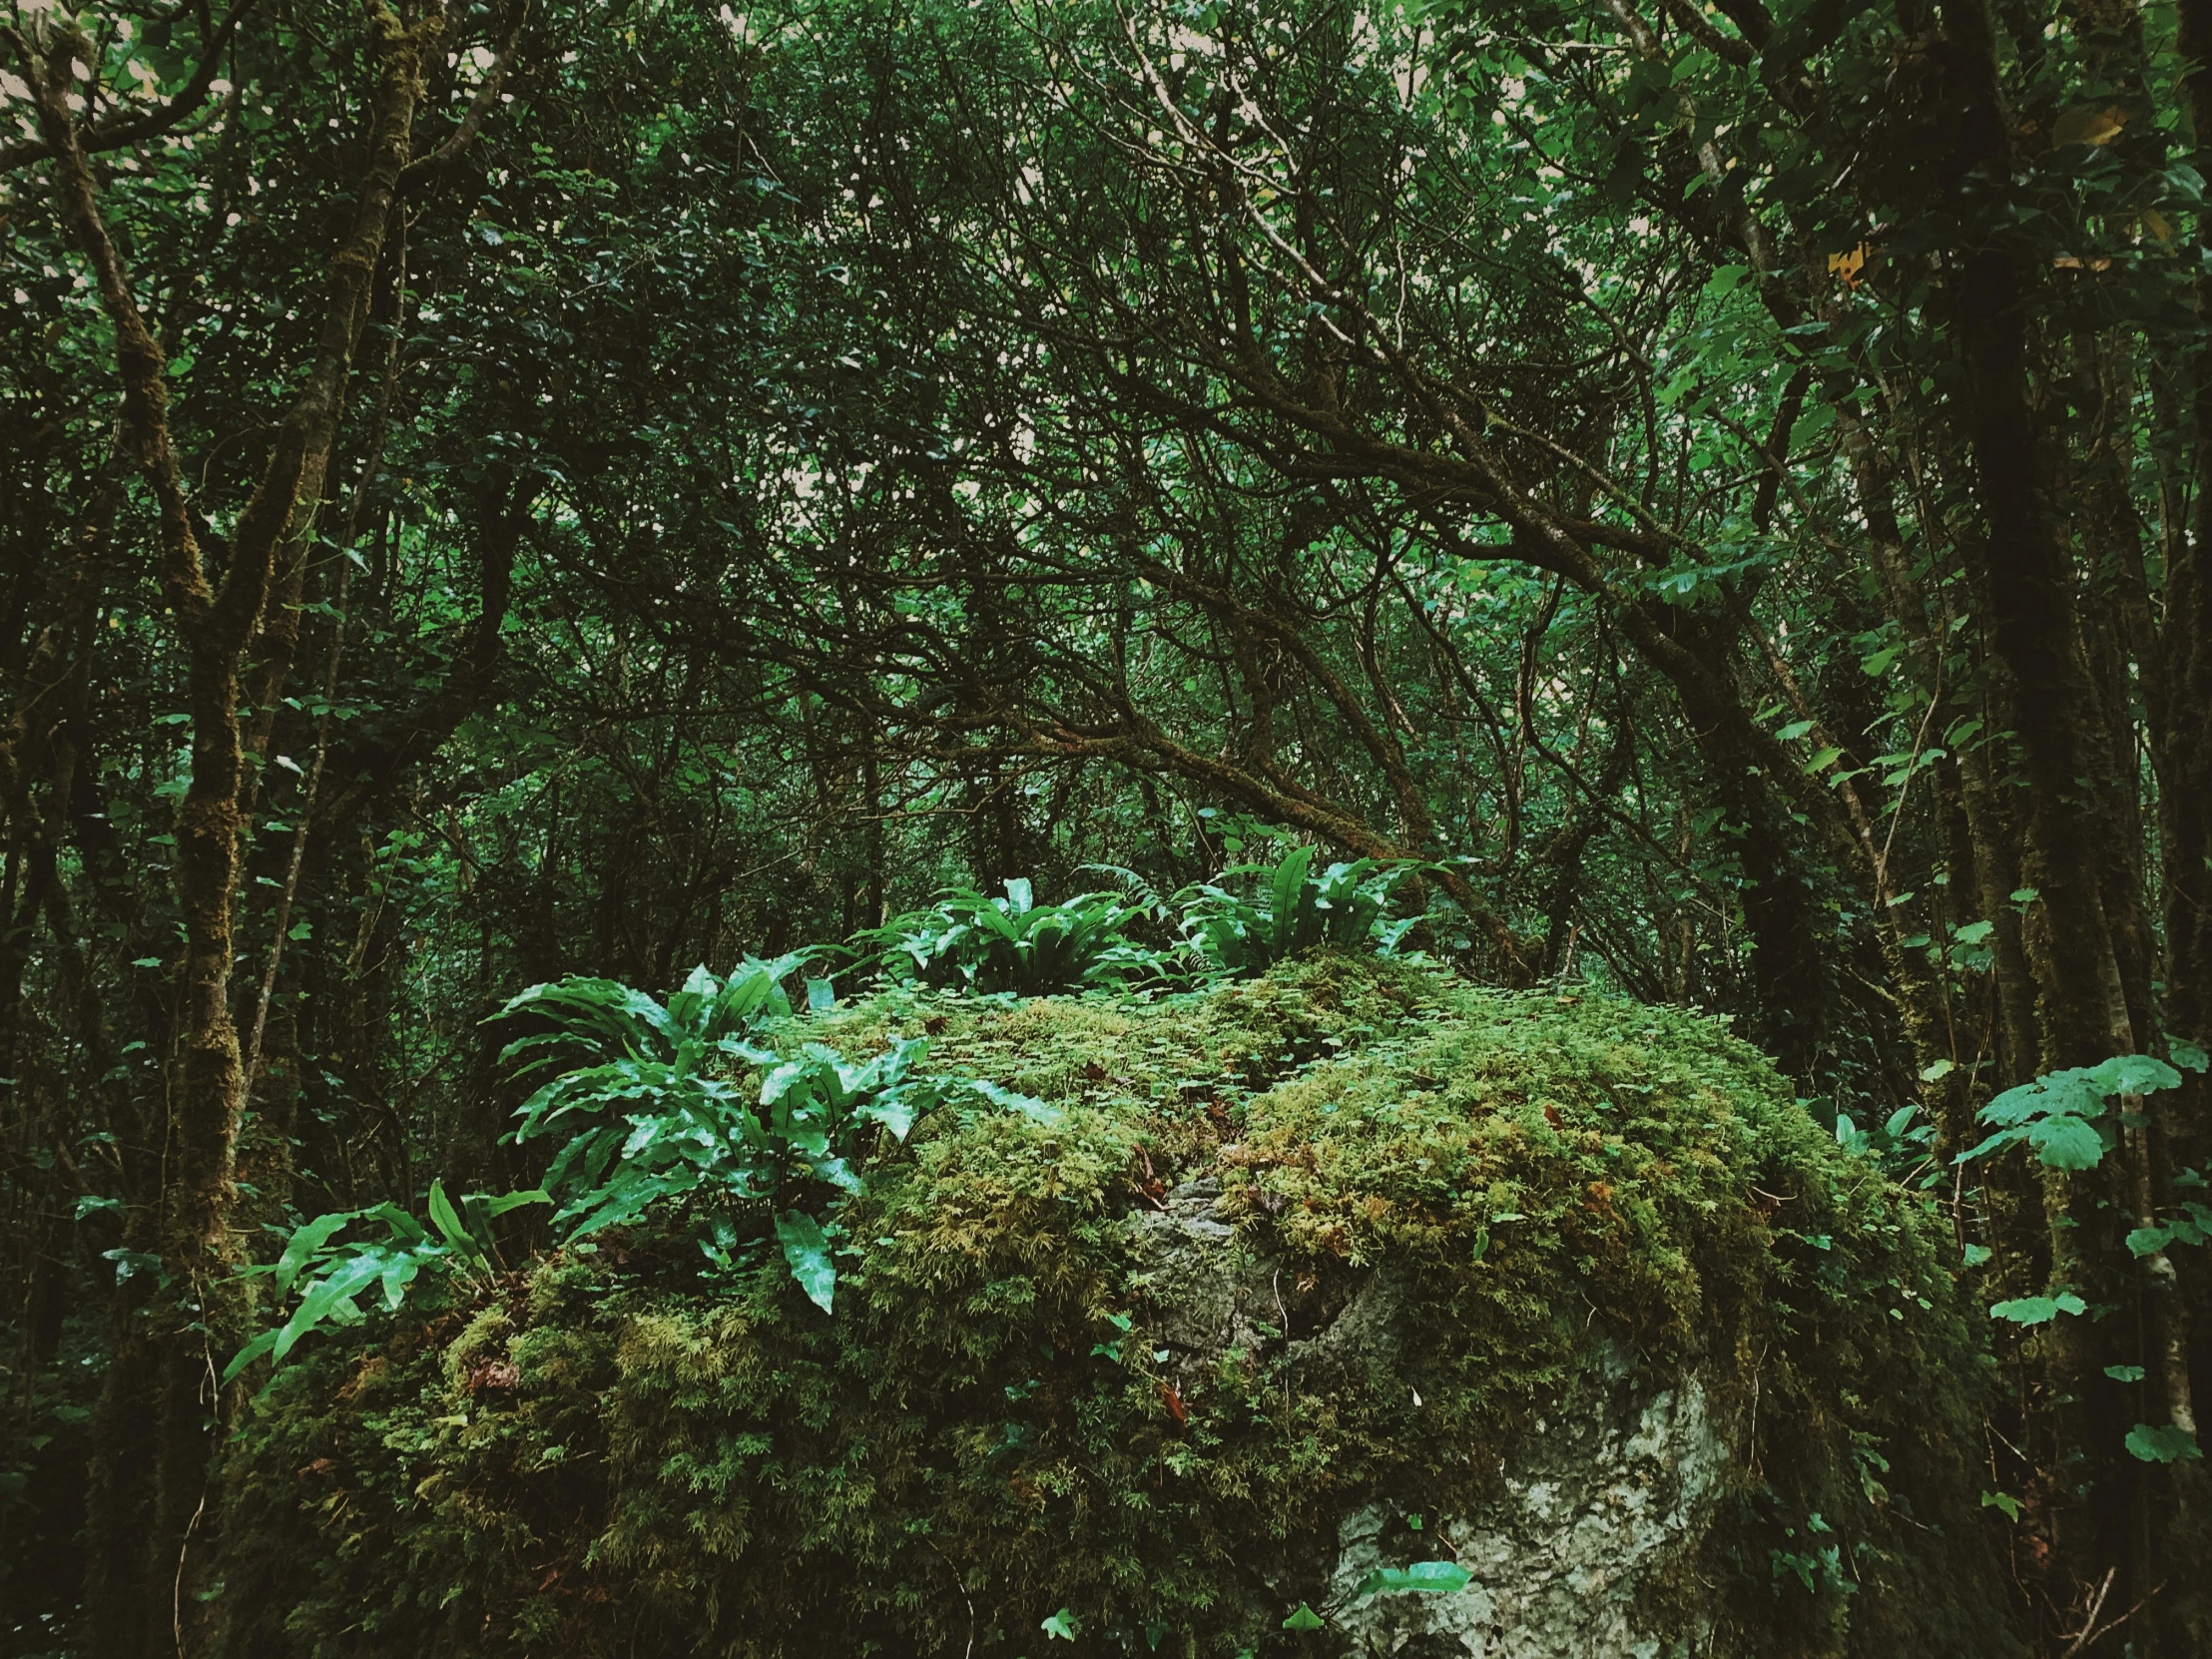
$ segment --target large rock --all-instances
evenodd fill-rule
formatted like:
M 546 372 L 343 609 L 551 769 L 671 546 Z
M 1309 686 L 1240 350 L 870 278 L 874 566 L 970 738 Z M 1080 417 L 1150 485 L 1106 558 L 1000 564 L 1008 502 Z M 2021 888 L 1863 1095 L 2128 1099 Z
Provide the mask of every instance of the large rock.
M 1695 1372 L 1655 1379 L 1619 1344 L 1600 1337 L 1588 1344 L 1558 1399 L 1504 1458 L 1497 1484 L 1460 1515 L 1408 1516 L 1388 1500 L 1371 1502 L 1342 1518 L 1326 1603 L 1357 1651 L 1415 1659 L 1551 1659 L 1555 1656 L 1613 1654 L 1642 1659 L 1711 1643 L 1710 1619 L 1670 1617 L 1646 1601 L 1645 1590 L 1695 1561 L 1732 1490 L 1730 1451 Z M 1222 1184 L 1207 1178 L 1178 1186 L 1160 1207 L 1130 1217 L 1140 1265 L 1136 1280 L 1161 1313 L 1156 1329 L 1185 1377 L 1199 1375 L 1229 1349 L 1280 1355 L 1287 1387 L 1319 1373 L 1337 1378 L 1394 1351 L 1410 1286 L 1387 1271 L 1367 1276 L 1347 1300 L 1300 1294 L 1296 1264 L 1222 1220 Z M 1370 1575 L 1421 1553 L 1449 1558 L 1472 1576 L 1460 1593 L 1359 1594 Z
M 894 1033 L 935 1032 L 931 1063 L 1052 1100 L 1063 1120 L 942 1112 L 878 1165 L 852 1208 L 834 1318 L 805 1303 L 769 1247 L 740 1273 L 704 1279 L 687 1217 L 559 1256 L 482 1294 L 279 1373 L 231 1463 L 231 1649 L 243 1655 L 492 1654 L 966 1655 L 1970 1655 L 2008 1651 L 1968 1450 L 1978 1427 L 1979 1334 L 1953 1284 L 1947 1233 L 1922 1203 L 1835 1147 L 1758 1057 L 1708 1021 L 1619 1002 L 1483 992 L 1422 968 L 1320 959 L 1202 997 L 968 1002 L 889 994 L 811 1022 L 806 1034 L 862 1052 Z

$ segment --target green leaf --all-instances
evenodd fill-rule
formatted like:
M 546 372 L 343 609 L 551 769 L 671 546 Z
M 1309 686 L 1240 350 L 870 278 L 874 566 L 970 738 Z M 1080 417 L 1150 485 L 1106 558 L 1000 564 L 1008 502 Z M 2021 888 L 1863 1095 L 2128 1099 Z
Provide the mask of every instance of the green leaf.
M 1294 1612 L 1281 1623 L 1283 1628 L 1296 1631 L 1310 1631 L 1324 1629 L 1324 1621 L 1307 1603 L 1302 1602 Z
M 2184 1040 L 2171 1040 L 2168 1045 L 2171 1062 L 2177 1067 L 2203 1074 L 2212 1063 L 2212 1056 L 2208 1056 L 2206 1049 L 2196 1042 Z
M 827 1314 L 830 1313 L 836 1274 L 830 1256 L 829 1240 L 820 1224 L 805 1212 L 791 1211 L 776 1215 L 775 1228 L 794 1277 L 810 1300 Z
M 2138 1259 L 2146 1258 L 2162 1250 L 2173 1239 L 2172 1229 L 2161 1226 L 2135 1228 L 2126 1235 L 2125 1242 L 2132 1255 Z
M 1803 763 L 1802 770 L 1809 774 L 1816 774 L 1826 769 L 1837 761 L 1843 753 L 1840 747 L 1826 745 Z
M 441 1180 L 432 1180 L 428 1199 L 428 1209 L 433 1224 L 455 1252 L 467 1256 L 481 1255 L 481 1249 L 466 1229 L 454 1207 L 443 1191 Z
M 1980 1498 L 1980 1506 L 1984 1508 L 1996 1508 L 2005 1514 L 2011 1521 L 2018 1521 L 2021 1511 L 2021 1506 L 2018 1500 L 2006 1493 L 1989 1491 L 1984 1491 Z
M 2141 1054 L 2128 1054 L 2107 1060 L 2091 1070 L 2091 1081 L 2107 1094 L 2139 1095 L 2180 1086 L 2183 1079 L 2174 1067 L 2152 1056 Z
M 276 1267 L 275 1290 L 279 1298 L 287 1294 L 307 1262 L 323 1248 L 334 1235 L 356 1218 L 357 1212 L 325 1213 L 303 1224 L 293 1232 Z
M 1993 1253 L 1992 1248 L 1979 1244 L 1969 1244 L 1964 1247 L 1964 1265 L 1969 1268 L 1981 1266 L 1991 1260 Z
M 387 1310 L 395 1313 L 402 1304 L 405 1291 L 418 1273 L 424 1259 L 410 1253 L 389 1257 L 380 1274 L 382 1296 Z
M 1402 1568 L 1380 1568 L 1370 1573 L 1355 1590 L 1356 1597 L 1364 1598 L 1382 1593 L 1424 1592 L 1431 1593 L 1455 1593 L 1464 1589 L 1471 1580 L 1471 1574 L 1454 1561 L 1421 1561 Z
M 2028 1128 L 2027 1137 L 2037 1148 L 2040 1161 L 2049 1167 L 2072 1170 L 2095 1168 L 2103 1154 L 2103 1141 L 2094 1126 L 2070 1115 L 2048 1117 Z
M 497 1217 L 517 1208 L 528 1205 L 553 1203 L 551 1196 L 538 1188 L 484 1198 L 486 1215 Z
M 1077 1638 L 1079 1627 L 1078 1621 L 1070 1608 L 1064 1606 L 1042 1622 L 1040 1627 L 1050 1638 L 1073 1641 Z
M 1786 742 L 1798 740 L 1811 732 L 1815 723 L 1809 720 L 1801 720 L 1785 726 L 1776 733 L 1777 740 Z
M 277 1334 L 272 1354 L 276 1360 L 282 1360 L 296 1343 L 322 1321 L 337 1315 L 341 1307 L 350 1310 L 352 1297 L 380 1276 L 387 1257 L 380 1251 L 370 1250 L 344 1261 L 330 1273 L 310 1286 L 298 1307 Z
M 227 1384 L 235 1379 L 247 1366 L 272 1350 L 278 1340 L 280 1333 L 278 1329 L 273 1329 L 263 1333 L 252 1341 L 233 1358 L 222 1375 L 222 1382 Z
M 2203 1453 L 2193 1433 L 2170 1424 L 2156 1425 L 2138 1423 L 2126 1434 L 2124 1444 L 2130 1454 L 2143 1461 L 2169 1463 L 2181 1460 L 2201 1459 Z
M 2125 1383 L 2133 1383 L 2142 1382 L 2146 1375 L 2145 1369 L 2138 1365 L 2115 1365 L 2104 1368 L 2103 1373 L 2108 1379 Z
M 975 1091 L 994 1104 L 1019 1112 L 1044 1126 L 1055 1126 L 1063 1120 L 1064 1113 L 1042 1101 L 987 1080 L 971 1078 L 970 1085 Z
M 2037 1326 L 2051 1321 L 2061 1313 L 2078 1316 L 2086 1312 L 2086 1304 L 2077 1296 L 2069 1292 L 2062 1292 L 2055 1296 L 2037 1296 L 2010 1300 L 1993 1305 L 1990 1310 L 1991 1317 L 2027 1327 Z

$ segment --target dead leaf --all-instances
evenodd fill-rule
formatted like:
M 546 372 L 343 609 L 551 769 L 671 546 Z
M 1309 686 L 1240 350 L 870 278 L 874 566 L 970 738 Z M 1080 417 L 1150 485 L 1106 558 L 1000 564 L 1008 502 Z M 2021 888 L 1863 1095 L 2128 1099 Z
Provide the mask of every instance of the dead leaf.
M 2129 118 L 2128 113 L 2117 106 L 2081 106 L 2061 114 L 2052 126 L 2052 145 L 2059 147 L 2074 145 L 2103 146 L 2119 136 Z

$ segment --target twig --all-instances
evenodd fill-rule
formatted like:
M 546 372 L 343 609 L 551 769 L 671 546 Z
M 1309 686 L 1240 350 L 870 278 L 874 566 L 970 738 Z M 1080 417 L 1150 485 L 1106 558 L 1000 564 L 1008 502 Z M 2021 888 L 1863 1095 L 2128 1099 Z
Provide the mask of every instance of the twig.
M 2082 1627 L 2062 1654 L 2060 1659 L 2069 1659 L 2083 1650 L 2096 1631 L 2096 1620 L 2106 1599 L 2117 1570 L 2116 1565 L 2109 1568 L 2090 1601 Z
M 976 1615 L 972 1600 L 965 1586 L 964 1579 L 957 1566 L 927 1534 L 923 1533 L 920 1540 L 943 1560 L 953 1575 L 968 1610 L 970 1626 L 964 1659 L 972 1659 L 976 1626 Z

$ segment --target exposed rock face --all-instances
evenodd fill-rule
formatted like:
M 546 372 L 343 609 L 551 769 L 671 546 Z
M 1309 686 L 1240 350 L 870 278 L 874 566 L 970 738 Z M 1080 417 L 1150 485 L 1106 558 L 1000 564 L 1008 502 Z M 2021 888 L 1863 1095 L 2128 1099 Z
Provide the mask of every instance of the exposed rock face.
M 1689 1570 L 1715 1519 L 1730 1450 L 1711 1418 L 1706 1390 L 1694 1374 L 1659 1380 L 1641 1375 L 1617 1343 L 1592 1341 L 1583 1369 L 1553 1408 L 1503 1461 L 1497 1495 L 1462 1516 L 1417 1515 L 1389 1503 L 1369 1503 L 1342 1519 L 1330 1581 L 1334 1621 L 1360 1652 L 1413 1659 L 1574 1659 L 1592 1654 L 1647 1659 L 1708 1646 L 1711 1610 L 1647 1593 L 1658 1580 Z M 1285 1354 L 1293 1376 L 1311 1366 L 1341 1373 L 1386 1370 L 1394 1360 L 1402 1289 L 1388 1274 L 1367 1274 L 1323 1290 L 1265 1250 L 1253 1250 L 1221 1216 L 1221 1183 L 1198 1180 L 1169 1192 L 1163 1209 L 1132 1215 L 1144 1284 L 1160 1309 L 1158 1328 L 1185 1375 L 1199 1374 L 1229 1349 Z M 1423 1559 L 1455 1560 L 1471 1577 L 1458 1593 L 1358 1594 L 1371 1572 Z M 1416 1425 L 1421 1403 L 1408 1391 L 1408 1426 Z
M 1357 1586 L 1377 1567 L 1405 1564 L 1405 1530 L 1387 1509 L 1371 1505 L 1344 1521 L 1333 1585 L 1345 1608 L 1337 1620 L 1373 1653 L 1427 1659 L 1552 1659 L 1604 1654 L 1645 1659 L 1706 1646 L 1710 1613 L 1665 1603 L 1645 1593 L 1657 1579 L 1692 1563 L 1714 1519 L 1726 1449 L 1707 1416 L 1705 1391 L 1694 1378 L 1651 1394 L 1606 1355 L 1508 1467 L 1502 1495 L 1466 1517 L 1425 1522 L 1423 1531 L 1472 1576 L 1459 1594 L 1409 1593 L 1357 1599 Z

